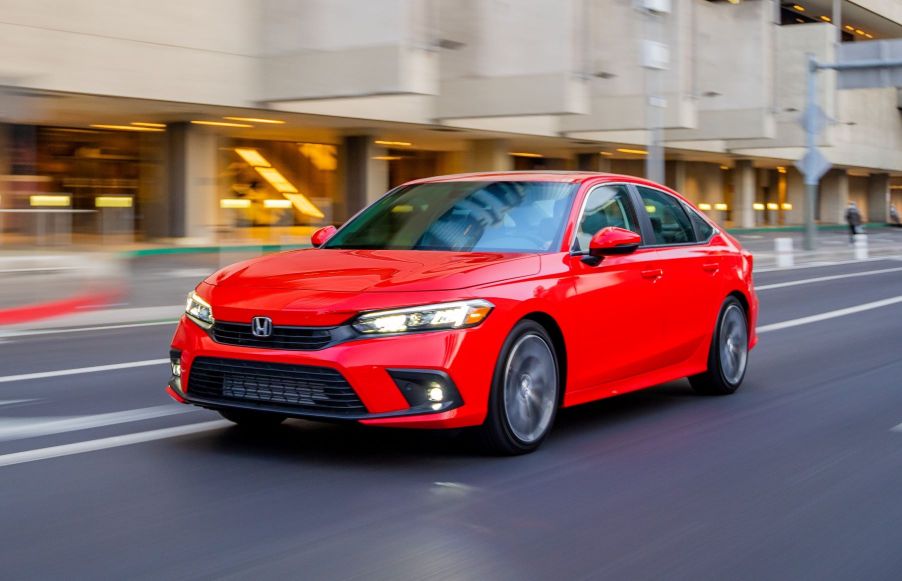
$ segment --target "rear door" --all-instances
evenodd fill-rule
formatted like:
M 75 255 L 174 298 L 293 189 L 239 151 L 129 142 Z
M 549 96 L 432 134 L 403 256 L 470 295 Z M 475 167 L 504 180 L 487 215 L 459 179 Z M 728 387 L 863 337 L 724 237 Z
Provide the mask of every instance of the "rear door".
M 683 362 L 699 349 L 707 347 L 722 297 L 719 273 L 722 250 L 709 244 L 715 230 L 700 216 L 691 216 L 694 211 L 681 200 L 665 191 L 645 186 L 635 186 L 642 204 L 639 215 L 648 220 L 654 240 L 649 245 L 656 250 L 663 274 L 660 281 L 657 312 L 662 313 L 663 325 L 660 355 L 662 364 L 669 365 Z M 707 228 L 695 223 L 701 221 Z
M 594 187 L 586 194 L 577 222 L 568 259 L 573 282 L 573 292 L 566 302 L 567 328 L 572 335 L 567 347 L 572 353 L 571 384 L 567 392 L 574 402 L 583 399 L 578 392 L 586 392 L 603 385 L 643 373 L 658 366 L 654 349 L 661 337 L 664 322 L 656 315 L 659 290 L 657 284 L 661 272 L 654 249 L 644 244 L 630 254 L 607 256 L 600 262 L 584 261 L 578 253 L 587 251 L 591 237 L 604 227 L 617 226 L 642 234 L 633 198 L 627 184 L 603 184 Z

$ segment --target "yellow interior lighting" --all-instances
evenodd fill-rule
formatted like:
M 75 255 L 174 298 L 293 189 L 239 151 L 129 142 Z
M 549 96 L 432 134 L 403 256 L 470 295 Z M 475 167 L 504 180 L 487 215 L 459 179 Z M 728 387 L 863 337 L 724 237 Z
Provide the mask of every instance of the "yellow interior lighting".
M 247 199 L 235 198 L 224 198 L 220 200 L 220 207 L 224 209 L 243 209 L 251 207 L 251 200 Z
M 509 152 L 509 155 L 514 157 L 533 158 L 540 158 L 545 157 L 541 154 L 530 152 Z
M 793 205 L 790 203 L 783 203 L 780 207 L 784 210 L 790 211 L 793 209 Z
M 408 147 L 412 146 L 412 142 L 397 141 L 379 140 L 375 140 L 374 143 L 380 145 L 387 146 Z
M 274 188 L 281 193 L 297 193 L 298 191 L 296 187 L 290 182 L 277 170 L 271 167 L 255 167 L 254 169 Z
M 614 155 L 613 154 L 613 153 L 605 151 L 600 151 L 599 154 L 606 157 Z
M 322 219 L 326 216 L 307 198 L 303 194 L 297 193 L 284 193 L 283 195 L 290 200 L 293 205 L 303 214 L 316 218 Z
M 766 205 L 768 210 L 777 210 L 779 209 L 779 205 L 776 203 L 767 203 L 767 205 Z
M 164 131 L 162 128 L 130 125 L 102 124 L 91 124 L 90 127 L 100 129 L 102 129 L 142 132 L 160 132 Z
M 134 126 L 153 128 L 165 128 L 166 124 L 162 123 L 148 122 L 132 122 L 131 125 Z
M 288 199 L 265 199 L 263 202 L 264 208 L 271 209 L 284 209 L 291 208 L 292 202 Z
M 282 120 L 261 118 L 245 117 L 241 117 L 227 116 L 223 119 L 234 121 L 253 123 L 268 124 L 285 124 L 286 122 Z
M 712 209 L 712 208 L 711 204 L 707 203 L 699 203 L 698 206 L 699 209 L 704 211 L 708 211 Z
M 802 6 L 798 4 L 795 4 L 791 7 L 795 10 L 799 12 L 805 12 L 805 8 Z
M 722 211 L 727 211 L 728 209 L 728 204 L 724 203 L 715 203 L 714 206 L 715 210 Z
M 648 153 L 646 150 L 626 148 L 618 148 L 616 151 L 621 153 L 641 155 L 645 155 Z
M 856 29 L 852 26 L 850 25 L 846 25 L 845 24 L 844 29 L 851 32 L 855 30 Z
M 775 169 L 777 169 L 778 173 L 782 174 L 786 174 L 787 172 L 786 168 L 782 166 L 779 166 Z
M 333 145 L 305 143 L 299 146 L 300 153 L 308 158 L 317 169 L 325 171 L 333 171 L 337 169 L 337 148 Z
M 218 121 L 196 120 L 189 121 L 191 124 L 207 126 L 225 127 L 244 128 L 252 128 L 253 125 L 243 123 L 239 123 Z
M 401 156 L 374 156 L 370 159 L 382 161 L 394 161 L 403 159 L 403 157 Z
M 728 170 L 731 168 L 727 165 L 721 165 L 720 168 L 722 170 Z
M 763 211 L 765 208 L 765 204 L 763 203 L 753 203 L 753 208 L 754 210 Z
M 97 196 L 95 199 L 95 207 L 100 208 L 131 208 L 133 205 L 133 198 L 130 196 Z
M 251 148 L 235 148 L 235 152 L 246 162 L 253 167 L 271 167 L 271 165 L 266 158 L 261 155 L 258 150 Z
M 825 22 L 832 22 L 832 20 L 829 16 L 823 15 L 819 17 L 821 18 L 820 19 Z
M 36 194 L 29 197 L 30 206 L 37 207 L 69 207 L 71 203 L 71 196 L 67 195 Z

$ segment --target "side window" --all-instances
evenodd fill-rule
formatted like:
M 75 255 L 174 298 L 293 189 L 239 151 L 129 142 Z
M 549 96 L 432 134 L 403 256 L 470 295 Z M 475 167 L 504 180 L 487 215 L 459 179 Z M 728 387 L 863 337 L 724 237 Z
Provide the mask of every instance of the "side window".
M 714 229 L 698 212 L 691 208 L 683 206 L 685 210 L 689 215 L 691 221 L 695 228 L 699 241 L 706 241 L 714 234 Z
M 598 186 L 589 193 L 577 230 L 574 250 L 587 250 L 592 236 L 605 227 L 619 227 L 639 233 L 639 229 L 633 214 L 630 210 L 628 189 L 623 185 Z
M 696 238 L 694 229 L 689 217 L 681 204 L 676 198 L 657 190 L 639 186 L 638 190 L 651 222 L 657 245 L 688 243 L 695 242 Z

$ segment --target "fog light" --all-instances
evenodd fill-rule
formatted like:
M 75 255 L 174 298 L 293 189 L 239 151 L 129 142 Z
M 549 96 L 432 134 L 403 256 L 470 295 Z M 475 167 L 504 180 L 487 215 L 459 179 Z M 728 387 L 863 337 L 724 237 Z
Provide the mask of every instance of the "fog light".
M 180 351 L 172 350 L 170 353 L 170 360 L 171 372 L 172 376 L 178 378 L 181 376 Z
M 437 383 L 433 383 L 429 388 L 427 392 L 427 397 L 429 401 L 434 402 L 440 402 L 444 400 L 444 390 Z

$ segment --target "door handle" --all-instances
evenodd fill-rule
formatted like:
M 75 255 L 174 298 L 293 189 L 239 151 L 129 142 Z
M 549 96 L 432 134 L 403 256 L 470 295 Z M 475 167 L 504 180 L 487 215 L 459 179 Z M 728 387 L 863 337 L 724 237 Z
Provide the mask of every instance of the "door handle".
M 715 272 L 720 269 L 719 268 L 719 263 L 715 262 L 711 263 L 705 263 L 702 265 L 702 269 L 707 272 Z
M 663 269 L 651 269 L 649 270 L 644 270 L 640 272 L 643 278 L 655 280 L 663 276 Z

